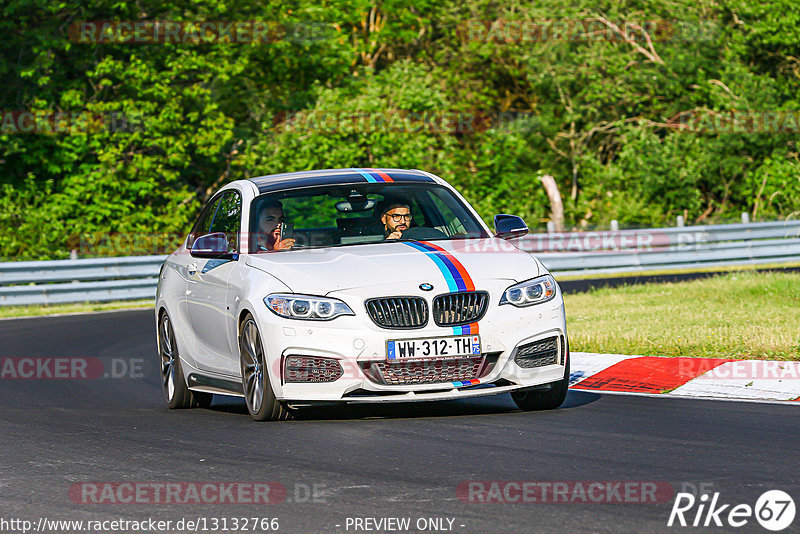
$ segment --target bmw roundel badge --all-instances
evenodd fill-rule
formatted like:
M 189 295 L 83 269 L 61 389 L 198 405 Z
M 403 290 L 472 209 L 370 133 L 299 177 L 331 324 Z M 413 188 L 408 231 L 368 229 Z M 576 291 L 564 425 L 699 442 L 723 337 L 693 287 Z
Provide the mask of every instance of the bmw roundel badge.
M 428 283 L 423 283 L 419 285 L 419 288 L 424 291 L 430 291 L 433 289 L 433 285 Z

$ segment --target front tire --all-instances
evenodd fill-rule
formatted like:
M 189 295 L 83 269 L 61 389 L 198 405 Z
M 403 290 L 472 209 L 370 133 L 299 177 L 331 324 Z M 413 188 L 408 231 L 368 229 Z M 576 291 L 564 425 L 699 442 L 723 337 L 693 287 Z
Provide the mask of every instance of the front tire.
M 248 314 L 244 319 L 241 326 L 239 339 L 240 355 L 240 363 L 242 378 L 242 384 L 248 410 L 252 419 L 256 421 L 279 420 L 287 420 L 292 418 L 292 412 L 277 400 L 270 384 L 265 355 L 258 328 L 252 316 Z
M 550 410 L 555 409 L 562 405 L 566 397 L 569 385 L 570 373 L 569 349 L 567 344 L 564 378 L 556 382 L 552 383 L 549 389 L 541 391 L 534 390 L 524 391 L 514 391 L 510 393 L 515 403 L 521 410 L 528 411 Z

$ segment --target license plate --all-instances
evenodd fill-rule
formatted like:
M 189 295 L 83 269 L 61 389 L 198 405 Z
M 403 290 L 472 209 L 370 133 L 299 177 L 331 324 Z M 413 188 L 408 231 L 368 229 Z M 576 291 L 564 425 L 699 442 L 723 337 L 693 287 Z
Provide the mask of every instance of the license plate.
M 387 340 L 387 360 L 393 360 L 424 358 L 461 357 L 473 356 L 481 354 L 480 340 L 478 335 L 467 335 L 463 336 L 440 337 L 417 339 Z

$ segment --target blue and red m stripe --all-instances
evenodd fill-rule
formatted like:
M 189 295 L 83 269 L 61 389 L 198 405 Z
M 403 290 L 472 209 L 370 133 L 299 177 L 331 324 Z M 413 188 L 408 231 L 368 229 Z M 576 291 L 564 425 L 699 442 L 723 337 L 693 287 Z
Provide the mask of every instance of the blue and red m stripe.
M 450 292 L 459 292 L 474 291 L 475 287 L 474 283 L 467 271 L 457 258 L 445 250 L 434 243 L 423 241 L 405 242 L 403 243 L 419 251 L 424 253 L 437 265 L 447 284 Z M 477 334 L 479 329 L 477 322 L 466 325 L 453 327 L 453 333 L 457 335 L 468 334 Z
M 379 183 L 392 182 L 394 181 L 389 175 L 384 172 L 377 169 L 369 168 L 364 169 L 353 169 L 364 177 L 368 182 L 373 183 Z

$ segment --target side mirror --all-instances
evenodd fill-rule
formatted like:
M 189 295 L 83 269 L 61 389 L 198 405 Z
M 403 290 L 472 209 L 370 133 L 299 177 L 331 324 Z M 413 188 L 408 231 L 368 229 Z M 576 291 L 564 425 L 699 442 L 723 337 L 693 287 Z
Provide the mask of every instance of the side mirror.
M 507 214 L 499 214 L 494 216 L 495 230 L 495 237 L 501 238 L 506 240 L 521 237 L 529 233 L 529 229 L 524 221 L 521 217 Z
M 196 239 L 193 244 L 190 251 L 191 256 L 201 258 L 224 259 L 234 259 L 237 255 L 228 251 L 228 241 L 227 236 L 223 233 L 219 232 L 201 236 Z

